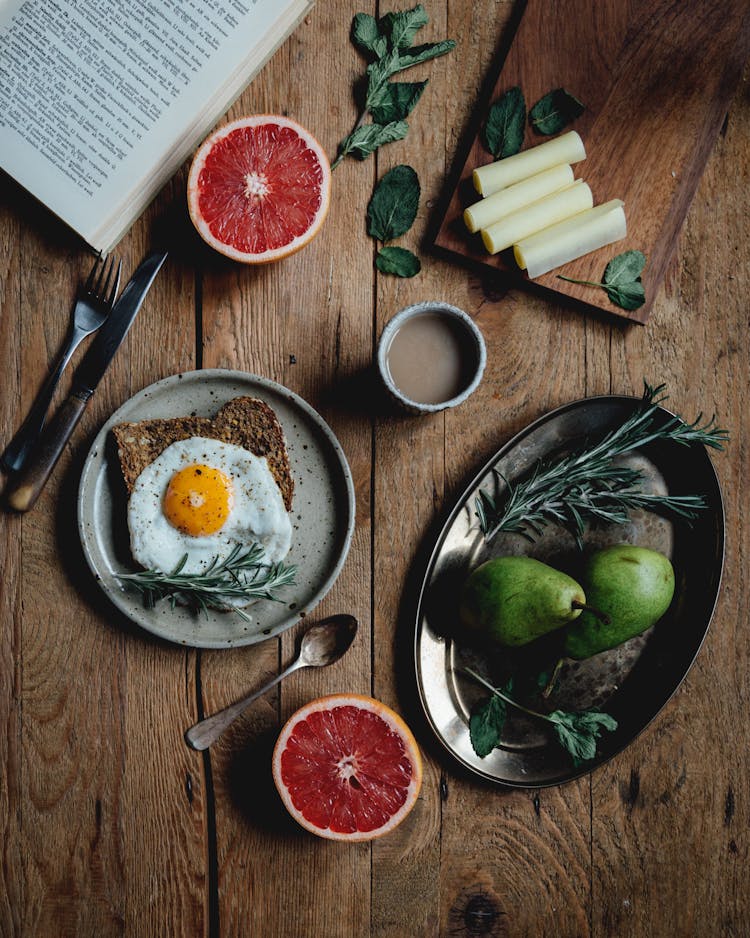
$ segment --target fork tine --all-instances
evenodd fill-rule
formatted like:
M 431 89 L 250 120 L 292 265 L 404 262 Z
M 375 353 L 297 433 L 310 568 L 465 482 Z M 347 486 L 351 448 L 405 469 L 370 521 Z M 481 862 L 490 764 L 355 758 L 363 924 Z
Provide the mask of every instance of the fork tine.
M 105 276 L 107 273 L 109 261 L 104 261 L 94 284 L 89 292 L 93 295 L 97 297 L 101 295 L 101 291 Z
M 113 305 L 117 296 L 119 289 L 121 273 L 122 261 L 121 258 L 118 262 L 114 281 L 111 292 L 106 301 L 109 306 Z
M 102 257 L 97 257 L 92 268 L 90 273 L 85 283 L 83 288 L 86 292 L 90 292 L 93 286 L 94 281 L 96 272 L 99 266 L 102 261 Z
M 96 293 L 97 298 L 103 300 L 107 293 L 114 268 L 114 254 L 108 258 L 107 263 L 97 284 Z

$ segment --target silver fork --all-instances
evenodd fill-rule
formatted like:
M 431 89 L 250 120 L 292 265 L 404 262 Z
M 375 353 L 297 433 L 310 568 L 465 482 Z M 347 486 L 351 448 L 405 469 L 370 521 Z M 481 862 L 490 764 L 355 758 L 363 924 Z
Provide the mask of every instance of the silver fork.
M 121 260 L 115 265 L 115 256 L 104 262 L 97 259 L 86 282 L 80 287 L 65 343 L 59 358 L 38 395 L 26 419 L 4 451 L 0 460 L 7 471 L 19 471 L 39 437 L 44 426 L 48 410 L 63 371 L 82 340 L 99 329 L 106 320 L 113 307 L 119 287 L 121 270 Z

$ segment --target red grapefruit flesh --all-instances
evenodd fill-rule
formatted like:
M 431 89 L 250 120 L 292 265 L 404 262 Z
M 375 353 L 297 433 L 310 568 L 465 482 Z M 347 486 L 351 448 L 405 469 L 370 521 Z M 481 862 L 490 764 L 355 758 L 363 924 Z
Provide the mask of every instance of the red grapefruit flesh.
M 303 247 L 318 233 L 328 211 L 331 177 L 329 162 L 319 143 L 307 130 L 288 118 L 270 114 L 241 118 L 221 127 L 206 139 L 194 157 L 189 174 L 187 191 L 190 216 L 199 233 L 213 248 L 231 258 L 246 263 L 265 263 L 283 258 Z
M 298 710 L 285 724 L 277 741 L 273 757 L 273 774 L 277 789 L 288 811 L 304 828 L 321 837 L 335 840 L 358 841 L 373 839 L 395 828 L 411 810 L 419 794 L 422 775 L 421 757 L 411 731 L 395 712 L 380 702 L 368 697 L 340 694 L 317 699 Z

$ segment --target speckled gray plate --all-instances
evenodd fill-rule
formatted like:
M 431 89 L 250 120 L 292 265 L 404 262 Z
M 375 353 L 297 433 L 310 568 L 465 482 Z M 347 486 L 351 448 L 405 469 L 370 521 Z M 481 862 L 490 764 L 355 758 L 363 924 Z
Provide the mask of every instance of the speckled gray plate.
M 140 391 L 117 410 L 98 433 L 84 465 L 79 491 L 78 520 L 84 552 L 97 580 L 112 602 L 139 626 L 167 640 L 195 647 L 217 648 L 256 643 L 279 634 L 312 610 L 328 591 L 342 568 L 349 549 L 355 518 L 355 497 L 351 475 L 343 450 L 329 427 L 311 406 L 294 393 L 275 382 L 245 373 L 216 368 L 170 376 Z M 293 536 L 288 562 L 298 565 L 296 584 L 283 590 L 283 602 L 260 601 L 246 608 L 253 621 L 247 622 L 231 611 L 196 615 L 182 606 L 171 610 L 168 602 L 159 602 L 153 610 L 145 609 L 139 594 L 122 586 L 114 573 L 137 570 L 130 554 L 126 514 L 127 499 L 110 430 L 117 423 L 155 418 L 170 418 L 194 414 L 210 417 L 226 402 L 242 394 L 260 398 L 273 408 L 284 430 L 295 488 L 292 510 Z
M 480 487 L 492 492 L 496 484 L 494 468 L 511 481 L 523 477 L 539 459 L 549 459 L 581 444 L 588 438 L 599 439 L 633 412 L 637 399 L 609 395 L 575 402 L 544 415 L 505 445 L 482 469 L 462 495 L 442 529 L 430 559 L 420 595 L 415 634 L 415 670 L 423 710 L 440 743 L 463 767 L 492 782 L 517 787 L 537 787 L 559 784 L 584 774 L 622 750 L 659 712 L 686 675 L 705 637 L 718 595 L 724 552 L 724 513 L 718 480 L 705 448 L 661 443 L 627 458 L 643 473 L 645 491 L 703 495 L 707 505 L 692 526 L 680 520 L 673 522 L 645 512 L 633 512 L 630 522 L 587 531 L 585 549 L 626 542 L 658 550 L 671 557 L 676 576 L 675 598 L 666 616 L 651 630 L 610 651 L 564 667 L 549 703 L 555 709 L 602 708 L 618 720 L 618 731 L 600 738 L 597 759 L 576 768 L 540 722 L 510 710 L 500 747 L 483 759 L 474 753 L 469 736 L 469 716 L 476 702 L 488 695 L 482 687 L 460 672 L 466 664 L 497 685 L 513 673 L 517 682 L 526 674 L 532 688 L 534 676 L 551 668 L 560 655 L 554 635 L 524 648 L 487 653 L 468 646 L 457 628 L 457 597 L 470 570 L 488 558 L 505 554 L 528 554 L 575 575 L 582 559 L 570 534 L 551 527 L 533 544 L 516 535 L 499 536 L 487 546 L 477 526 L 473 506 Z

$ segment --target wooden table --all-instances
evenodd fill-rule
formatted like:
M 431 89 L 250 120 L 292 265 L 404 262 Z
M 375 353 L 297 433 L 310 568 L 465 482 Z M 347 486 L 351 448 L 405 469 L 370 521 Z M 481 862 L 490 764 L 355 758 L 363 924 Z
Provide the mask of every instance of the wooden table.
M 199 245 L 186 218 L 183 168 L 118 248 L 129 272 L 152 245 L 169 246 L 171 257 L 34 512 L 22 517 L 2 514 L 0 672 L 0 934 L 10 936 L 219 936 L 317 938 L 372 936 L 744 936 L 750 927 L 748 740 L 749 587 L 748 457 L 750 252 L 746 195 L 750 161 L 748 85 L 741 86 L 705 172 L 647 327 L 624 327 L 515 291 L 506 292 L 423 252 L 423 272 L 411 281 L 376 275 L 363 217 L 375 181 L 388 167 L 407 161 L 419 172 L 424 194 L 417 225 L 400 243 L 417 248 L 510 15 L 512 3 L 487 0 L 455 4 L 430 0 L 428 38 L 458 37 L 461 51 L 422 68 L 431 81 L 412 118 L 409 136 L 366 162 L 348 161 L 335 171 L 332 207 L 323 232 L 310 247 L 278 265 L 256 270 L 225 262 Z M 673 408 L 688 417 L 715 412 L 733 434 L 728 451 L 714 458 L 726 500 L 727 546 L 723 588 L 708 639 L 686 681 L 652 726 L 619 757 L 578 782 L 539 791 L 500 791 L 462 774 L 437 751 L 418 718 L 409 676 L 415 569 L 437 518 L 473 472 L 510 436 L 549 408 L 590 394 L 639 393 L 643 379 L 667 383 Z M 346 451 L 357 487 L 357 529 L 344 571 L 316 614 L 354 612 L 362 626 L 353 650 L 331 670 L 300 672 L 255 705 L 205 757 L 186 749 L 184 728 L 271 677 L 293 652 L 297 629 L 259 646 L 205 653 L 164 644 L 130 626 L 101 595 L 85 565 L 75 528 L 76 492 L 83 459 L 99 426 L 129 395 L 158 378 L 195 367 L 237 368 L 274 379 L 306 398 L 330 423 Z M 335 690 L 375 695 L 400 711 L 417 728 L 427 767 L 418 806 L 399 830 L 372 845 L 338 845 L 308 836 L 287 819 L 273 792 L 268 756 L 281 721 L 303 702 Z M 21 420 L 63 336 L 75 287 L 92 262 L 75 240 L 5 179 L 2 183 L 0 348 L 5 379 L 0 404 L 4 440 Z M 489 362 L 480 390 L 457 411 L 419 419 L 383 415 L 362 392 L 379 331 L 396 311 L 411 302 L 433 298 L 450 301 L 473 314 L 487 339 Z M 232 114 L 285 111 L 313 130 L 330 154 L 356 118 L 351 89 L 364 64 L 349 42 L 350 17 L 363 6 L 334 0 L 318 6 L 232 109 Z

